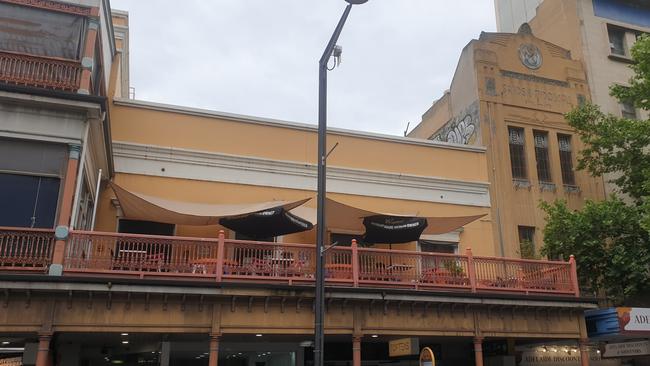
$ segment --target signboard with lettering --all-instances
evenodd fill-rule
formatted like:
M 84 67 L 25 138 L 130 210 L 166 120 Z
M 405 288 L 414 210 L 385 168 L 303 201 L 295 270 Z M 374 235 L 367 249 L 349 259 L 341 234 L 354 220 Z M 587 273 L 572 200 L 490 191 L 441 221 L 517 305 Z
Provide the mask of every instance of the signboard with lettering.
M 650 341 L 638 341 L 636 342 L 614 343 L 607 344 L 605 348 L 605 352 L 603 354 L 603 358 L 620 357 L 626 357 L 644 355 L 650 355 Z
M 420 354 L 419 363 L 420 361 L 420 366 L 435 366 L 435 357 L 432 351 L 429 347 L 424 347 L 426 348 L 423 348 Z
M 395 357 L 411 355 L 417 355 L 419 351 L 419 338 L 403 338 L 389 341 L 389 357 Z
M 580 352 L 573 349 L 570 352 L 566 352 L 562 346 L 552 347 L 554 346 L 548 346 L 546 352 L 539 350 L 528 350 L 521 353 L 521 361 L 517 364 L 520 366 L 581 366 L 581 356 Z M 592 366 L 620 366 L 619 360 L 615 359 L 607 359 L 601 358 L 601 355 L 592 350 L 589 355 L 589 364 Z
M 617 313 L 621 331 L 634 332 L 650 332 L 650 308 L 639 308 L 619 307 L 617 309 Z

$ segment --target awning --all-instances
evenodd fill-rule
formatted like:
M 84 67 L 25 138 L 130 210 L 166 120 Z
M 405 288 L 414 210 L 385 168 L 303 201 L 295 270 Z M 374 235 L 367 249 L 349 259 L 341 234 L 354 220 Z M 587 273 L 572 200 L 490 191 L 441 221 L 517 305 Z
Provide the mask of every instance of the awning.
M 332 230 L 343 230 L 351 232 L 364 232 L 364 241 L 368 243 L 402 243 L 416 240 L 423 234 L 435 235 L 448 233 L 458 229 L 486 215 L 485 214 L 468 216 L 445 217 L 439 216 L 432 216 L 428 213 L 409 213 L 397 214 L 386 212 L 376 212 L 355 207 L 327 198 L 327 226 Z
M 211 204 L 180 202 L 133 192 L 125 189 L 116 184 L 111 182 L 110 185 L 115 193 L 125 218 L 183 225 L 217 225 L 222 218 L 236 218 L 255 213 L 278 209 L 289 211 L 304 204 L 312 198 L 307 198 L 295 201 L 275 201 L 245 204 Z M 308 224 L 314 224 L 307 219 Z

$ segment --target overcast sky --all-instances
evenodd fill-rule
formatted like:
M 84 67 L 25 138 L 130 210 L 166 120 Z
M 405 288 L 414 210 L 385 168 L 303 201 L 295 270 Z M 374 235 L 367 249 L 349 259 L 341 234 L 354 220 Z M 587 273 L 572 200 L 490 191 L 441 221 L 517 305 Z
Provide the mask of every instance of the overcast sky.
M 130 81 L 138 99 L 298 122 L 317 123 L 318 60 L 346 4 L 343 0 L 111 0 L 112 8 L 130 11 Z M 449 86 L 462 48 L 482 31 L 496 30 L 493 0 L 371 0 L 366 4 L 354 7 L 338 42 L 343 48 L 342 65 L 329 74 L 329 126 L 401 135 L 409 121 L 412 129 L 427 109 Z

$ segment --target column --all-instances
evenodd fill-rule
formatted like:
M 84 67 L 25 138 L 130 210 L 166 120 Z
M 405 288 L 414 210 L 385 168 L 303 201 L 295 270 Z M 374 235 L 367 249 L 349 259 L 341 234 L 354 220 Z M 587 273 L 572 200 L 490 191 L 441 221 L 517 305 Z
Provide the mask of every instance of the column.
M 208 366 L 218 366 L 219 346 L 220 335 L 218 334 L 212 334 L 211 336 L 210 334 L 209 353 L 209 361 Z
M 353 336 L 352 348 L 353 354 L 353 360 L 352 366 L 361 366 L 361 342 L 362 336 Z
M 475 337 L 473 341 L 474 345 L 475 359 L 475 365 L 478 366 L 483 366 L 483 355 L 482 346 L 483 338 L 479 337 Z
M 58 225 L 55 231 L 55 238 L 56 240 L 53 252 L 52 263 L 49 269 L 49 274 L 60 276 L 62 273 L 65 250 L 65 244 L 68 234 L 76 184 L 76 178 L 80 155 L 81 146 L 76 144 L 71 144 L 69 147 L 69 153 L 67 167 L 64 179 L 63 193 L 59 210 Z
M 96 80 L 91 80 L 95 57 L 99 57 L 99 55 L 95 55 L 95 48 L 99 27 L 99 23 L 97 19 L 93 19 L 91 18 L 88 23 L 88 28 L 86 34 L 85 43 L 83 49 L 83 56 L 81 62 L 81 72 L 78 93 L 81 94 L 91 94 L 91 81 L 96 83 Z
M 38 352 L 37 353 L 35 366 L 46 366 L 50 365 L 50 346 L 52 335 L 51 333 L 40 333 L 39 336 Z
M 581 366 L 589 366 L 590 364 L 590 358 L 588 346 L 589 344 L 588 339 L 580 339 L 579 342 L 579 346 L 581 358 Z

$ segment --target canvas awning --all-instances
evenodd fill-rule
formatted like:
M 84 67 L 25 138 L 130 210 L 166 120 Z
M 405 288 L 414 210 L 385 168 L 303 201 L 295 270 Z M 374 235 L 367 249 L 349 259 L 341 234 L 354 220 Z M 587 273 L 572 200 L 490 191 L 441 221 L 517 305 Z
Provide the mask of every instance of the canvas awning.
M 235 218 L 254 213 L 277 209 L 289 211 L 306 203 L 310 198 L 293 201 L 274 201 L 244 204 L 209 204 L 174 201 L 130 191 L 111 182 L 110 185 L 115 193 L 125 217 L 132 219 L 144 220 L 183 225 L 217 225 L 222 218 Z M 310 223 L 314 223 L 306 219 Z
M 389 212 L 377 212 L 368 210 L 343 203 L 327 198 L 327 226 L 333 230 L 337 229 L 352 232 L 367 232 L 365 223 L 382 223 L 387 224 L 386 219 L 396 222 L 399 221 L 403 224 L 419 222 L 418 227 L 427 226 L 422 229 L 421 234 L 427 234 L 432 235 L 449 233 L 483 217 L 486 214 L 467 216 L 433 216 L 430 212 L 409 213 L 411 212 L 397 214 Z M 417 219 L 426 219 L 426 225 L 422 225 L 422 221 Z M 380 225 L 372 225 L 378 229 Z M 376 241 L 383 243 L 389 243 L 387 242 Z

